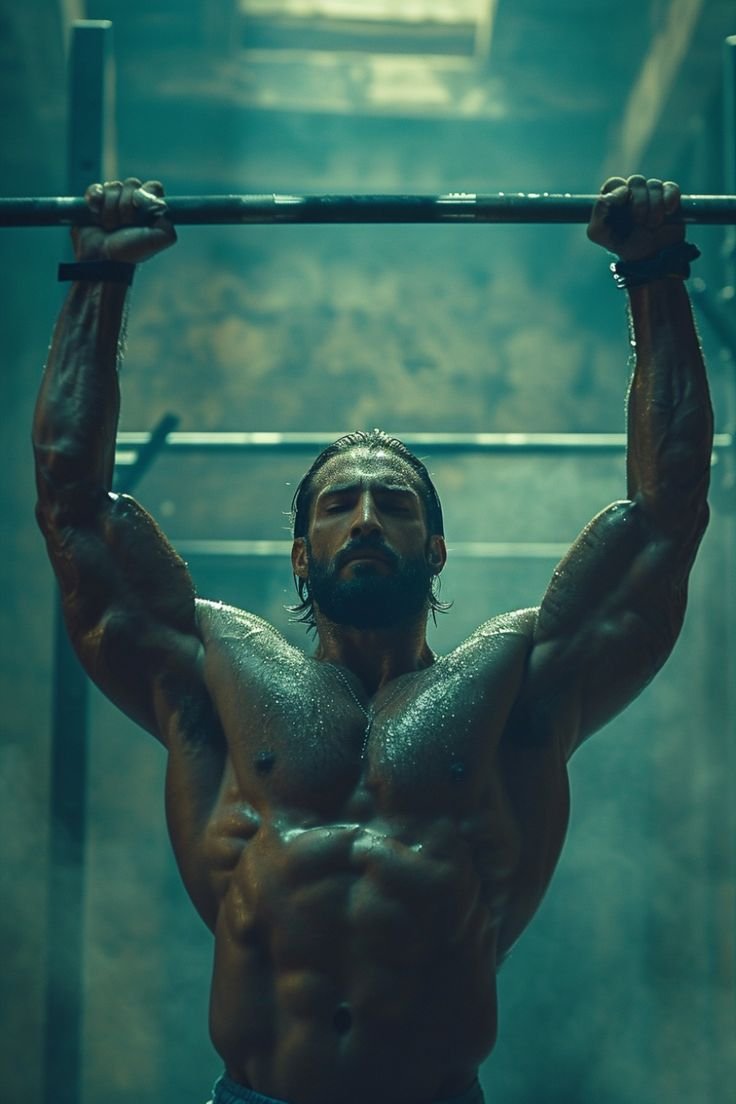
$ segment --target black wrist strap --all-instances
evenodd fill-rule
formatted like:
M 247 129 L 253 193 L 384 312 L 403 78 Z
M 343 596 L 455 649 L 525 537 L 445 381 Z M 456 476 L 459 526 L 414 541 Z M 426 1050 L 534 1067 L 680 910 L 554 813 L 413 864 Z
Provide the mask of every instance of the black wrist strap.
M 131 286 L 136 265 L 132 263 L 107 260 L 92 260 L 59 264 L 58 271 L 58 281 L 96 281 L 120 283 Z
M 690 275 L 690 263 L 701 255 L 699 249 L 692 243 L 681 241 L 665 248 L 658 253 L 650 257 L 632 261 L 617 260 L 609 265 L 617 287 L 622 289 L 640 286 L 662 278 L 687 279 Z

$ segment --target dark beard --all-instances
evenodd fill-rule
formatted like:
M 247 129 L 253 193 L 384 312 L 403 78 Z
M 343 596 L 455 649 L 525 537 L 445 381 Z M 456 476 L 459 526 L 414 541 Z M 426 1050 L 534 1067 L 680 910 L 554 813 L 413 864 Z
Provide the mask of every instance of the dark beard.
M 339 570 L 350 554 L 361 548 L 376 548 L 375 542 L 355 542 L 332 561 L 325 563 L 314 558 L 308 537 L 306 543 L 309 560 L 309 593 L 322 614 L 335 624 L 345 625 L 360 629 L 381 629 L 393 627 L 417 618 L 428 609 L 433 575 L 424 556 L 409 559 L 401 558 L 383 549 L 393 569 L 389 575 L 376 571 L 370 563 L 356 565 L 352 579 L 343 580 L 338 577 Z

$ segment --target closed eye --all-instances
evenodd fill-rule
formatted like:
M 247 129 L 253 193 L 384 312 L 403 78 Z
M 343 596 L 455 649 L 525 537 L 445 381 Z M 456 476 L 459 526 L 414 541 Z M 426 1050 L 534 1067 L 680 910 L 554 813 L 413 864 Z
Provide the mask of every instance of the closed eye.
M 381 512 L 397 516 L 413 516 L 418 512 L 419 504 L 416 495 L 403 489 L 380 488 L 374 492 L 374 501 L 376 506 Z M 317 507 L 318 511 L 324 515 L 338 515 L 354 508 L 358 497 L 353 488 L 337 490 L 321 495 Z
M 408 494 L 402 491 L 387 492 L 377 495 L 376 500 L 380 509 L 394 513 L 413 513 L 417 505 L 417 501 L 414 495 Z

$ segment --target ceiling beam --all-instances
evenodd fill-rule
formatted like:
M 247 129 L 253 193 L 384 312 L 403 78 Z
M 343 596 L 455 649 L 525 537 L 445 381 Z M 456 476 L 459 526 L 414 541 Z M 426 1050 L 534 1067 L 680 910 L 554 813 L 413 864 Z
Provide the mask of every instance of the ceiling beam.
M 299 19 L 358 20 L 391 21 L 397 23 L 421 23 L 431 21 L 443 24 L 476 22 L 482 17 L 487 0 L 415 0 L 410 4 L 397 4 L 395 0 L 239 0 L 240 11 L 246 16 L 285 16 Z

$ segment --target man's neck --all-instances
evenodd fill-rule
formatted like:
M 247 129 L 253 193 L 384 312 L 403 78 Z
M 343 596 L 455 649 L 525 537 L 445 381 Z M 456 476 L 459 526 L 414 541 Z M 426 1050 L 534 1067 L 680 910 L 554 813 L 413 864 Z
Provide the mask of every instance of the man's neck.
M 434 661 L 434 655 L 426 642 L 426 618 L 404 625 L 378 630 L 365 630 L 333 623 L 324 618 L 315 610 L 319 644 L 315 656 L 318 660 L 343 666 L 353 672 L 363 685 L 367 694 L 371 697 L 383 686 L 403 674 L 429 667 Z

